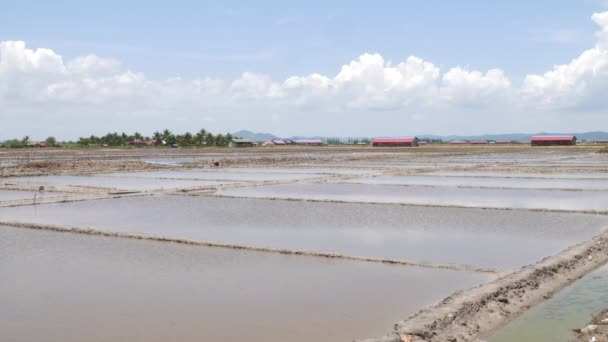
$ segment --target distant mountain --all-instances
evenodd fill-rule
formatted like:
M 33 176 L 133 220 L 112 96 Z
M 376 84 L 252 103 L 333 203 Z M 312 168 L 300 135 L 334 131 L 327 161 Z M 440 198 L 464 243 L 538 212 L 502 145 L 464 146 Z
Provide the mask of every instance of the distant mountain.
M 599 140 L 608 139 L 608 132 L 598 131 L 593 132 L 573 133 L 566 133 L 544 132 L 531 134 L 527 133 L 496 134 L 474 135 L 470 136 L 454 135 L 443 136 L 431 135 L 418 135 L 419 138 L 441 139 L 445 141 L 458 140 L 497 140 L 520 141 L 528 141 L 532 136 L 539 135 L 573 135 L 577 137 L 579 141 L 582 140 Z
M 584 140 L 590 141 L 595 140 L 608 140 L 608 132 L 600 131 L 592 131 L 594 132 L 572 133 L 561 133 L 543 132 L 531 134 L 529 133 L 492 134 L 476 135 L 449 135 L 445 136 L 437 135 L 424 135 L 426 134 L 416 135 L 420 138 L 440 139 L 445 141 L 458 140 L 497 140 L 520 141 L 529 141 L 532 136 L 537 135 L 575 135 L 579 141 Z M 256 141 L 264 141 L 278 138 L 277 136 L 269 133 L 257 133 L 246 130 L 242 130 L 231 134 L 234 136 L 250 139 Z M 293 136 L 291 137 L 281 137 L 287 139 L 327 139 L 327 136 Z M 335 139 L 339 139 L 346 142 L 350 137 L 335 137 Z
M 242 130 L 232 133 L 233 136 L 243 138 L 249 139 L 255 141 L 265 141 L 275 139 L 279 138 L 278 137 L 272 134 L 268 133 L 257 133 L 247 130 Z

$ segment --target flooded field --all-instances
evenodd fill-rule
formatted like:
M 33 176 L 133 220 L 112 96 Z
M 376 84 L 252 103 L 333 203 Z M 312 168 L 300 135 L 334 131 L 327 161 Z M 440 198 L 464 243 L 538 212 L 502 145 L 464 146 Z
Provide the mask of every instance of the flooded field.
M 0 209 L 0 221 L 56 225 L 126 233 L 139 233 L 148 235 L 299 251 L 315 251 L 376 258 L 446 264 L 450 263 L 501 269 L 519 267 L 533 263 L 545 256 L 558 253 L 569 246 L 589 239 L 608 226 L 608 216 L 599 215 L 429 207 L 411 207 L 399 205 L 371 205 L 351 203 L 323 203 L 231 198 L 164 196 L 111 199 L 6 208 Z
M 584 172 L 553 173 L 549 172 L 545 173 L 530 173 L 508 172 L 482 172 L 472 171 L 464 172 L 450 171 L 448 172 L 437 172 L 429 173 L 429 175 L 451 177 L 470 177 L 475 178 L 488 177 L 495 178 L 493 177 L 504 178 L 535 178 L 558 179 L 591 179 L 608 180 L 608 172 Z
M 217 193 L 224 196 L 238 197 L 271 198 L 328 201 L 336 201 L 370 203 L 394 203 L 418 205 L 453 206 L 493 208 L 539 209 L 551 210 L 578 211 L 608 211 L 608 191 L 573 191 L 551 190 L 505 189 L 471 188 L 433 187 L 423 186 L 405 186 L 362 184 L 288 184 L 259 187 L 228 189 L 222 190 Z
M 207 180 L 212 180 L 221 181 L 225 180 L 232 181 L 260 181 L 283 180 L 296 180 L 317 178 L 323 175 L 312 172 L 301 173 L 297 170 L 290 172 L 261 172 L 256 170 L 240 171 L 227 171 L 223 170 L 221 171 L 158 171 L 127 173 L 121 173 L 102 175 L 103 176 L 138 178 L 167 179 Z
M 507 188 L 538 189 L 587 190 L 608 190 L 608 178 L 604 179 L 583 179 L 561 178 L 552 179 L 542 178 L 517 178 L 479 177 L 481 178 L 450 176 L 451 177 L 431 176 L 388 176 L 361 178 L 352 179 L 347 182 L 352 183 L 367 184 L 390 185 L 413 185 L 436 186 L 459 187 Z
M 0 153 L 0 168 L 0 203 L 0 268 L 3 273 L 0 292 L 0 319 L 0 341 L 168 341 L 346 341 L 426 328 L 432 342 L 477 340 L 549 294 L 608 260 L 608 252 L 597 246 L 608 245 L 608 159 L 591 148 L 467 147 L 430 146 L 418 149 L 350 147 L 230 149 L 59 150 Z M 542 304 L 521 318 L 539 323 L 533 327 L 517 321 L 494 338 L 498 341 L 535 339 L 533 330 L 553 330 L 544 320 L 543 305 L 556 317 L 580 317 L 572 313 L 596 295 L 606 296 L 595 274 L 574 285 L 568 299 Z M 22 191 L 41 186 L 66 193 Z M 220 161 L 220 168 L 213 167 L 211 160 Z M 572 327 L 568 318 L 562 326 Z
M 491 342 L 509 342 L 513 341 L 530 342 L 542 341 L 563 342 L 570 342 L 577 336 L 572 330 L 584 327 L 589 321 L 593 315 L 602 310 L 608 308 L 608 266 L 604 266 L 581 279 L 558 293 L 552 298 L 530 310 L 512 322 L 506 327 L 487 340 Z
M 59 197 L 67 195 L 66 193 L 57 192 L 35 191 L 28 191 L 6 190 L 0 190 L 0 202 L 3 201 L 22 200 L 29 199 L 29 200 L 37 198 L 44 198 Z
M 52 186 L 58 188 L 66 187 L 89 188 L 97 188 L 121 190 L 142 191 L 170 189 L 175 189 L 194 188 L 227 184 L 226 182 L 205 180 L 163 179 L 153 179 L 133 177 L 88 176 L 62 176 L 55 176 L 21 177 L 0 179 L 3 184 L 12 184 L 32 186 Z
M 290 341 L 349 341 L 357 337 L 379 335 L 390 329 L 396 317 L 405 317 L 440 300 L 455 290 L 473 286 L 491 279 L 489 275 L 457 271 L 383 265 L 346 261 L 278 255 L 217 248 L 207 248 L 174 244 L 37 231 L 0 227 L 0 265 L 3 275 L 0 285 L 0 335 L 3 341 L 201 341 L 241 341 L 245 335 L 247 341 L 257 342 Z

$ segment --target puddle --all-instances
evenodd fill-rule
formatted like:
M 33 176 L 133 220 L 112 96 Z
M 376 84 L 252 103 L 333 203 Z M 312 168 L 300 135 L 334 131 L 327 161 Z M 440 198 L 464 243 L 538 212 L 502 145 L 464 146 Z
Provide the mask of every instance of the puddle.
M 492 268 L 514 268 L 533 263 L 546 256 L 556 254 L 574 244 L 585 241 L 598 234 L 608 226 L 608 216 L 583 214 L 434 207 L 411 207 L 400 205 L 376 205 L 352 203 L 331 203 L 211 197 L 148 196 L 144 197 L 108 199 L 0 209 L 0 220 L 6 222 L 22 222 L 86 228 L 116 232 L 132 233 L 270 248 L 337 253 L 345 255 L 436 263 L 453 263 Z
M 36 198 L 46 198 L 66 196 L 69 194 L 65 193 L 57 192 L 33 191 L 28 191 L 6 190 L 0 190 L 0 201 L 24 200 L 28 200 Z
M 549 341 L 556 342 L 571 342 L 576 336 L 571 329 L 583 328 L 588 324 L 593 315 L 608 307 L 608 265 L 603 267 L 587 275 L 570 286 L 562 290 L 553 297 L 526 312 L 489 339 L 490 342 L 509 342 L 513 341 L 524 342 Z
M 439 301 L 457 290 L 472 287 L 492 279 L 488 275 L 465 272 L 385 265 L 204 247 L 0 227 L 0 267 L 2 274 L 0 285 L 0 329 L 3 341 L 85 341 L 94 342 L 117 341 L 236 341 L 267 342 L 350 341 L 354 339 L 382 335 L 391 329 L 395 322 Z
M 54 176 L 22 177 L 6 178 L 1 181 L 6 184 L 33 185 L 53 186 L 58 188 L 75 186 L 78 187 L 94 187 L 110 189 L 130 190 L 137 191 L 145 191 L 163 189 L 178 189 L 211 186 L 222 184 L 227 184 L 227 182 L 210 181 L 202 180 L 194 180 L 139 178 L 91 176 Z
M 608 179 L 570 179 L 516 178 L 500 178 L 482 177 L 478 178 L 470 177 L 460 177 L 452 176 L 448 177 L 434 176 L 381 176 L 379 177 L 359 178 L 346 181 L 349 183 L 391 185 L 414 185 L 437 186 L 464 187 L 505 188 L 542 189 L 587 190 L 608 190 Z
M 327 184 L 298 184 L 276 185 L 219 190 L 218 194 L 225 196 L 263 198 L 297 199 L 308 200 L 356 202 L 367 203 L 395 203 L 421 205 L 455 206 L 493 208 L 540 209 L 551 210 L 586 211 L 608 211 L 608 191 L 575 191 L 553 190 L 503 189 L 431 187 L 421 186 L 403 186 L 356 184 Z

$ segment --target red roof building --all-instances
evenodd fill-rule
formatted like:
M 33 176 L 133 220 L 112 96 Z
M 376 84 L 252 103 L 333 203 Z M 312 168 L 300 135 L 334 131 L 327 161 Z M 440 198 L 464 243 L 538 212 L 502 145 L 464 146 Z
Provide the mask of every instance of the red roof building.
M 531 139 L 531 146 L 570 146 L 576 145 L 577 138 L 574 136 L 533 136 Z
M 418 137 L 402 137 L 400 138 L 376 138 L 372 139 L 372 146 L 379 147 L 414 147 L 418 146 Z
M 604 140 L 604 139 L 600 140 L 596 140 L 595 142 L 597 143 L 604 144 L 608 144 L 608 139 Z
M 323 140 L 318 140 L 314 139 L 312 140 L 294 140 L 294 143 L 297 145 L 320 146 L 321 146 L 325 144 Z

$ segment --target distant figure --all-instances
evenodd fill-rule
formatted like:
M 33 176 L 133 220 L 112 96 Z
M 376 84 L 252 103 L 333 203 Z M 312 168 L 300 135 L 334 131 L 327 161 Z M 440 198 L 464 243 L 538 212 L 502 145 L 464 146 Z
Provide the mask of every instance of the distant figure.
M 218 167 L 220 166 L 220 162 L 218 161 L 212 160 L 212 167 Z

